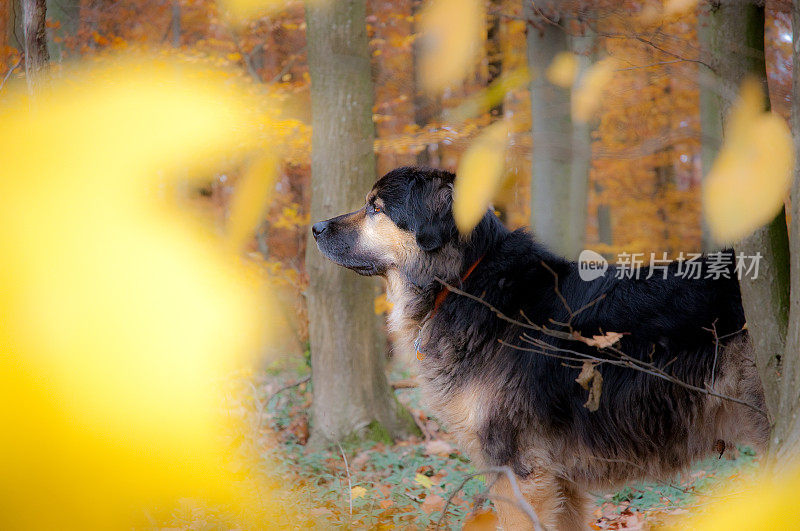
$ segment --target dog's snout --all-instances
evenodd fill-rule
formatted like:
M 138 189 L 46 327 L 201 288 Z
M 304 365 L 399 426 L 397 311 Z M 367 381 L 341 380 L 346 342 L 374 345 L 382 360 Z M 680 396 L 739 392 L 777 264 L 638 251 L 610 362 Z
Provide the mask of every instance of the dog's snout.
M 312 227 L 312 233 L 315 239 L 327 229 L 328 223 L 327 221 L 316 222 Z

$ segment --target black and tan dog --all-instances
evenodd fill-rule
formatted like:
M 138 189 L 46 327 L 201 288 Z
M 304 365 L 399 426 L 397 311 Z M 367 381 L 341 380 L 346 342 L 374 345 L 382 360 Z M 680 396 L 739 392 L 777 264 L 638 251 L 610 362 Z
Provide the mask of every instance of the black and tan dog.
M 419 362 L 425 397 L 478 467 L 510 466 L 522 491 L 544 525 L 556 529 L 584 529 L 588 524 L 588 490 L 609 488 L 631 480 L 667 478 L 713 451 L 719 440 L 764 446 L 768 430 L 761 386 L 751 357 L 737 279 L 728 271 L 730 278 L 687 280 L 676 275 L 677 264 L 670 265 L 666 279 L 660 273 L 649 279 L 617 279 L 613 269 L 589 283 L 580 279 L 577 265 L 551 254 L 524 231 L 508 231 L 489 210 L 469 236 L 460 236 L 451 213 L 454 174 L 427 168 L 399 168 L 378 180 L 361 209 L 313 225 L 318 247 L 329 259 L 362 275 L 380 275 L 386 278 L 388 296 L 393 305 L 389 321 L 397 347 L 424 352 Z M 595 358 L 604 383 L 595 411 L 586 408 L 587 392 L 576 381 L 583 358 Z M 514 504 L 499 502 L 500 521 L 506 529 L 529 528 L 532 522 Z M 573 330 L 585 337 L 612 332 L 624 333 L 613 353 L 568 337 Z M 509 480 L 496 481 L 494 495 L 504 499 L 513 498 Z M 626 355 L 656 370 L 639 370 L 618 362 Z M 481 299 L 451 292 L 441 281 Z M 534 327 L 524 326 L 499 317 L 498 313 Z

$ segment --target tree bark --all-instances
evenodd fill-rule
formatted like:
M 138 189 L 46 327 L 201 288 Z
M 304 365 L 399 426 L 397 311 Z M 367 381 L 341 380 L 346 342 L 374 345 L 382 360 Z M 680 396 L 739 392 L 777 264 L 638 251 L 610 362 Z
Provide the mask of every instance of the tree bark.
M 773 427 L 770 448 L 771 461 L 776 464 L 775 457 L 800 449 L 800 418 L 797 413 L 800 390 L 800 363 L 798 359 L 798 345 L 800 341 L 800 285 L 800 249 L 797 228 L 800 219 L 793 217 L 791 251 L 785 212 L 781 211 L 775 219 L 736 245 L 738 251 L 750 256 L 760 253 L 762 257 L 757 278 L 745 277 L 740 280 L 743 304 L 750 334 L 755 348 L 755 360 L 764 386 L 765 396 Z M 711 8 L 711 29 L 714 35 L 711 45 L 712 66 L 717 70 L 719 107 L 726 121 L 739 84 L 747 75 L 763 82 L 765 95 L 767 81 L 764 54 L 764 7 L 747 0 L 732 0 Z M 800 192 L 795 168 L 795 178 L 792 195 L 794 199 Z M 797 26 L 795 26 L 794 61 L 797 61 Z M 798 216 L 798 202 L 793 200 L 793 216 Z M 793 81 L 797 90 L 797 71 L 795 69 Z M 792 316 L 790 316 L 790 281 L 791 285 Z M 795 133 L 795 152 L 798 147 L 798 139 Z M 793 121 L 797 110 L 794 102 Z
M 320 255 L 309 233 L 306 262 L 309 279 L 308 297 L 309 325 L 313 372 L 312 437 L 316 444 L 326 441 L 337 441 L 353 436 L 402 436 L 414 431 L 413 420 L 395 399 L 384 372 L 384 351 L 376 348 L 380 341 L 374 311 L 374 282 L 333 264 Z M 313 124 L 312 143 L 312 220 L 322 220 L 358 208 L 375 180 L 374 127 L 372 120 L 373 92 L 365 17 L 365 0 L 332 0 L 306 4 L 308 52 L 311 84 Z
M 800 455 L 800 101 L 797 96 L 800 92 L 800 0 L 794 0 L 792 4 L 792 26 L 793 30 L 792 61 L 793 68 L 791 122 L 795 159 L 794 177 L 791 193 L 791 225 L 789 229 L 789 248 L 790 254 L 789 269 L 791 273 L 790 288 L 789 313 L 786 337 L 786 347 L 783 359 L 783 376 L 781 384 L 781 404 L 773 435 L 773 443 L 777 448 L 775 455 L 777 463 Z
M 586 243 L 586 230 L 589 188 L 589 176 L 592 160 L 592 141 L 591 137 L 592 125 L 588 122 L 582 123 L 572 122 L 570 174 L 569 205 L 568 214 L 569 218 L 567 244 L 567 258 L 576 259 Z M 570 48 L 577 58 L 579 66 L 579 72 L 583 73 L 592 65 L 594 55 L 595 34 L 587 25 L 583 34 L 570 37 L 569 42 Z M 580 81 L 577 75 L 573 87 Z
M 783 212 L 772 221 L 736 245 L 737 250 L 748 256 L 762 254 L 758 278 L 741 278 L 742 297 L 749 330 L 755 349 L 757 366 L 761 375 L 768 408 L 775 422 L 780 414 L 780 379 L 787 327 L 789 291 L 789 254 L 787 229 L 785 216 Z M 720 4 L 711 14 L 715 36 L 713 54 L 717 59 L 714 64 L 718 71 L 720 101 L 719 107 L 726 121 L 742 80 L 749 76 L 758 79 L 763 85 L 764 93 L 768 95 L 764 50 L 764 7 L 747 0 L 732 0 Z
M 698 80 L 699 88 L 701 135 L 701 153 L 703 180 L 707 176 L 720 149 L 722 138 L 722 112 L 720 108 L 720 95 L 718 94 L 715 73 L 717 69 L 716 63 L 722 58 L 712 52 L 720 47 L 716 40 L 718 28 L 716 26 L 717 17 L 712 16 L 712 11 L 717 9 L 709 5 L 702 5 L 698 20 L 698 36 L 703 53 L 701 59 L 704 63 L 712 66 L 714 70 L 709 69 L 699 64 Z M 717 247 L 713 241 L 704 215 L 701 221 L 701 245 L 704 252 L 711 252 Z
M 418 38 L 412 45 L 412 57 L 414 72 L 414 102 L 415 122 L 421 131 L 425 130 L 430 122 L 439 119 L 442 111 L 441 96 L 429 94 L 422 88 L 420 62 L 422 51 L 421 42 Z M 417 165 L 426 166 L 438 167 L 441 163 L 439 144 L 428 144 L 417 153 Z M 420 34 L 419 21 L 419 15 L 424 5 L 423 0 L 415 0 L 412 4 L 412 14 L 416 21 L 415 33 Z
M 582 245 L 585 224 L 585 215 L 576 220 L 573 216 L 576 209 L 570 207 L 575 203 L 573 185 L 576 181 L 572 172 L 573 144 L 575 131 L 572 124 L 570 90 L 556 86 L 548 81 L 543 74 L 558 53 L 569 50 L 569 41 L 566 30 L 555 22 L 560 18 L 560 2 L 555 1 L 541 5 L 537 2 L 536 11 L 532 2 L 524 2 L 525 18 L 528 22 L 527 35 L 527 51 L 529 67 L 534 76 L 530 86 L 532 134 L 531 213 L 531 225 L 535 236 L 554 251 L 572 259 L 576 258 Z
M 27 85 L 31 94 L 37 93 L 43 82 L 44 72 L 49 61 L 49 55 L 47 47 L 46 14 L 46 0 L 22 0 L 23 22 L 25 65 Z

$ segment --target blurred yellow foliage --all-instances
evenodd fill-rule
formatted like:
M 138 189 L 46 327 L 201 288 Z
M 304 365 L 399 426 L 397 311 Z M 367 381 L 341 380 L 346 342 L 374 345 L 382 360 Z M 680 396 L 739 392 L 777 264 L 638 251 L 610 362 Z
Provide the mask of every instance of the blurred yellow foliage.
M 791 472 L 779 477 L 764 476 L 756 483 L 745 489 L 738 486 L 737 492 L 720 492 L 718 498 L 724 500 L 710 506 L 708 510 L 701 513 L 697 516 L 682 520 L 676 529 L 690 529 L 698 531 L 763 530 L 785 530 L 796 529 L 800 518 L 800 506 L 797 502 L 797 493 L 800 489 L 800 469 L 790 467 Z
M 503 174 L 505 159 L 505 152 L 509 131 L 508 123 L 499 120 L 485 129 L 472 143 L 460 160 L 453 192 L 454 198 L 453 213 L 457 227 L 462 234 L 470 233 L 484 215 L 500 185 Z
M 393 305 L 387 298 L 385 293 L 383 293 L 374 299 L 374 311 L 376 315 L 378 315 L 391 312 Z
M 578 85 L 572 96 L 572 116 L 574 120 L 581 122 L 587 122 L 593 117 L 600 107 L 601 100 L 606 86 L 612 81 L 615 70 L 618 66 L 618 61 L 612 58 L 606 58 L 597 62 L 586 70 L 579 79 Z
M 130 528 L 148 506 L 167 506 L 179 497 L 197 496 L 229 502 L 234 494 L 226 465 L 222 398 L 215 383 L 240 365 L 265 339 L 265 295 L 256 278 L 212 231 L 176 211 L 170 172 L 179 167 L 200 168 L 251 145 L 254 126 L 248 119 L 249 99 L 228 80 L 167 62 L 158 63 L 139 57 L 105 67 L 77 70 L 30 101 L 19 85 L 10 89 L 0 107 L 0 235 L 4 272 L 0 280 L 0 390 L 2 434 L 0 438 L 0 528 Z M 237 197 L 238 222 L 232 236 L 240 240 L 256 209 Z
M 224 7 L 235 17 L 241 20 L 251 18 L 268 13 L 273 12 L 283 7 L 287 4 L 287 0 L 220 0 L 220 4 Z
M 570 88 L 578 72 L 578 61 L 575 55 L 569 52 L 560 52 L 553 60 L 545 72 L 546 77 L 551 83 L 564 88 Z
M 721 243 L 730 243 L 745 237 L 774 218 L 782 207 L 790 186 L 794 160 L 791 134 L 785 121 L 775 113 L 764 112 L 764 96 L 759 83 L 751 78 L 743 83 L 738 100 L 731 111 L 725 131 L 723 145 L 704 183 L 703 196 L 703 206 L 708 225 L 714 238 Z
M 271 192 L 274 187 L 276 177 L 277 161 L 267 155 L 253 161 L 247 171 L 236 185 L 236 192 L 231 201 L 228 229 L 229 238 L 234 250 L 242 249 L 252 235 L 252 230 L 263 218 Z
M 431 0 L 421 15 L 421 27 L 423 42 L 423 52 L 420 65 L 422 86 L 429 92 L 440 92 L 461 82 L 474 68 L 479 46 L 483 39 L 482 34 L 484 30 L 484 14 L 483 3 L 478 0 Z

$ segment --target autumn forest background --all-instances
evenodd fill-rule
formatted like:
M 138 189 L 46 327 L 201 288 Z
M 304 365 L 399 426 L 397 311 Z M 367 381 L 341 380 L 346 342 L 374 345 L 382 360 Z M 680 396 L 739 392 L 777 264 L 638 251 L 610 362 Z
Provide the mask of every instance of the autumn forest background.
M 0 445 L 10 456 L 25 455 L 10 473 L 23 487 L 3 487 L 15 526 L 74 521 L 78 527 L 133 521 L 145 527 L 250 528 L 278 525 L 360 528 L 393 526 L 490 528 L 494 522 L 484 480 L 420 400 L 413 362 L 393 350 L 386 336 L 383 286 L 324 261 L 309 238 L 310 224 L 360 206 L 374 179 L 399 166 L 422 165 L 457 171 L 464 154 L 490 125 L 503 124 L 502 170 L 491 205 L 509 228 L 528 226 L 552 247 L 573 260 L 586 247 L 613 259 L 620 253 L 679 254 L 713 250 L 718 246 L 704 218 L 703 183 L 723 146 L 729 111 L 747 74 L 763 84 L 768 107 L 788 124 L 792 119 L 792 2 L 656 0 L 533 2 L 526 0 L 334 0 L 257 2 L 240 0 L 6 0 L 0 4 L 0 137 L 7 146 L 1 162 L 7 249 L 20 259 L 5 310 L 31 298 L 49 308 L 52 292 L 25 289 L 52 275 L 65 300 L 81 300 L 77 309 L 57 305 L 0 331 L 5 346 L 20 353 L 70 352 L 90 366 L 119 343 L 112 330 L 154 338 L 131 340 L 130 361 L 146 348 L 154 353 L 138 373 L 139 361 L 101 363 L 96 376 L 45 363 L 65 384 L 114 393 L 106 375 L 132 371 L 131 388 L 151 371 L 166 375 L 146 399 L 135 390 L 115 407 L 156 408 L 175 400 L 159 424 L 108 428 L 125 442 L 106 444 L 68 426 L 32 368 L 21 381 L 16 364 L 0 365 L 0 382 L 35 382 L 8 386 L 8 399 L 22 397 L 73 446 L 40 448 L 52 461 L 30 450 L 41 428 L 28 426 L 31 438 Z M 705 462 L 670 484 L 634 484 L 619 492 L 596 494 L 595 529 L 645 529 L 712 506 L 719 485 L 744 487 L 764 458 L 743 447 L 725 459 Z M 781 281 L 770 280 L 750 306 L 769 308 L 758 319 L 782 324 L 758 345 L 790 343 L 789 268 L 770 247 Z M 192 410 L 209 385 L 215 391 L 200 402 L 238 427 L 187 453 L 184 437 L 208 427 L 204 409 L 181 436 L 163 426 Z M 175 224 L 192 228 L 157 247 L 114 221 L 136 203 L 130 214 L 155 234 Z M 195 264 L 219 303 L 217 313 L 201 313 L 210 300 L 175 291 Z M 223 255 L 169 255 L 199 234 Z M 50 519 L 29 466 L 45 477 L 55 469 Z M 147 207 L 137 185 L 101 184 L 127 182 L 120 160 L 147 177 Z M 70 493 L 78 484 L 110 508 L 99 515 Z M 226 366 L 221 380 L 217 363 L 233 350 L 249 353 L 247 368 Z M 96 481 L 104 469 L 114 470 L 122 489 L 114 497 Z M 437 37 L 456 48 L 441 64 L 428 55 Z M 211 359 L 174 390 L 174 369 Z M 164 478 L 163 463 L 176 463 L 177 472 L 152 493 L 146 475 Z M 148 433 L 166 449 L 151 462 L 139 433 Z M 51 345 L 25 327 L 40 320 L 53 328 Z M 110 231 L 91 253 L 81 251 L 104 226 Z M 116 323 L 97 339 L 93 316 Z M 787 419 L 792 408 L 776 389 L 774 403 Z M 150 258 L 165 252 L 169 257 L 146 278 Z M 122 271 L 106 285 L 93 269 Z M 206 459 L 221 459 L 224 482 Z M 177 91 L 174 99 L 160 99 L 159 87 Z M 130 517 L 128 509 L 142 505 L 154 508 Z M 111 242 L 130 243 L 131 258 Z M 144 166 L 160 142 L 165 152 Z M 345 92 L 354 103 L 345 110 L 339 104 Z M 52 262 L 55 273 L 32 266 Z M 93 417 L 86 426 L 107 426 Z M 169 301 L 154 317 L 150 309 Z

